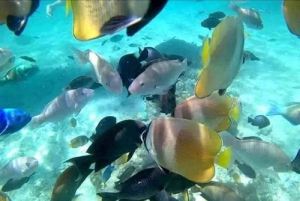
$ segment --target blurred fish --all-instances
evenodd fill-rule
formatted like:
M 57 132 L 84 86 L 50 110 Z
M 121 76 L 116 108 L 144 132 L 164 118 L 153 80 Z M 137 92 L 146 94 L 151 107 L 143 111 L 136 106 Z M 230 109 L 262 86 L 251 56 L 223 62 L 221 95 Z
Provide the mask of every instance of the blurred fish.
M 221 131 L 220 136 L 222 137 L 224 146 L 228 147 L 232 147 L 232 160 L 234 161 L 236 160 L 249 166 L 256 171 L 259 170 L 265 171 L 266 169 L 271 168 L 276 172 L 285 172 L 292 171 L 295 166 L 299 165 L 300 161 L 300 156 L 297 155 L 293 161 L 293 163 L 284 151 L 274 144 L 264 141 L 260 140 L 250 139 L 244 140 L 236 138 L 226 131 Z
M 8 195 L 1 191 L 0 192 L 0 201 L 12 201 Z
M 78 89 L 70 90 L 63 93 L 55 98 L 45 106 L 44 110 L 40 114 L 33 117 L 31 122 L 29 123 L 33 126 L 38 125 L 40 125 L 46 122 L 59 122 L 72 115 L 78 115 L 80 112 L 93 96 L 95 92 L 91 89 L 81 88 Z
M 300 150 L 298 150 L 298 152 L 295 158 L 291 163 L 293 171 L 297 173 L 298 174 L 300 174 Z
M 0 183 L 7 183 L 10 179 L 19 180 L 25 177 L 28 177 L 33 174 L 38 166 L 38 162 L 35 158 L 31 157 L 20 157 L 15 159 L 14 159 L 4 166 L 0 171 Z
M 40 2 L 40 0 L 11 0 L 9 1 L 0 1 L 0 25 L 5 23 L 7 26 L 9 30 L 13 31 L 15 35 L 19 36 L 24 30 L 26 26 L 29 16 L 30 16 L 36 11 L 39 6 Z
M 0 109 L 0 136 L 2 135 L 11 134 L 16 132 L 20 130 L 24 127 L 30 122 L 32 118 L 30 114 L 25 111 L 20 109 L 8 108 L 6 109 Z
M 11 179 L 7 182 L 6 183 L 2 188 L 1 190 L 4 192 L 7 192 L 19 189 L 25 184 L 27 183 L 32 175 L 28 176 L 30 177 L 24 177 L 20 179 Z
M 211 43 L 208 37 L 206 39 L 203 46 L 202 55 L 203 68 L 201 69 L 197 83 L 195 89 L 195 96 L 198 98 L 204 98 L 210 95 L 214 91 L 218 90 L 219 95 L 223 95 L 231 84 L 236 76 L 242 64 L 243 59 L 244 39 L 244 27 L 242 22 L 238 17 L 227 16 L 214 30 L 212 36 Z
M 116 160 L 114 164 L 116 165 L 120 165 L 124 164 L 128 161 L 129 155 L 130 157 L 129 153 L 125 153 L 127 154 L 123 154 L 118 160 Z
M 97 38 L 106 35 L 115 33 L 127 28 L 126 32 L 128 36 L 132 36 L 139 31 L 145 26 L 154 18 L 156 17 L 166 4 L 167 0 L 156 1 L 156 0 L 137 1 L 133 0 L 125 1 L 120 1 L 116 0 L 108 1 L 97 0 L 93 1 L 88 1 L 66 0 L 66 8 L 67 14 L 71 8 L 73 12 L 73 34 L 76 39 L 85 41 Z
M 66 169 L 60 174 L 55 183 L 52 191 L 51 200 L 49 201 L 71 201 L 74 197 L 77 190 L 87 177 L 93 170 L 89 169 L 86 169 L 85 172 L 81 172 L 79 173 L 78 169 L 73 165 Z
M 99 196 L 106 200 L 110 198 L 112 200 L 123 199 L 136 200 L 140 200 L 147 199 L 155 195 L 165 188 L 168 182 L 168 179 L 167 174 L 162 171 L 159 167 L 154 167 L 156 168 L 151 168 L 145 169 L 139 172 L 124 182 L 119 184 L 115 187 L 115 189 L 120 191 L 116 193 L 114 192 L 105 192 L 97 193 Z
M 221 183 L 217 182 L 209 181 L 211 182 L 201 184 L 197 184 L 201 187 L 199 190 L 201 192 L 201 196 L 207 200 L 210 201 L 246 201 L 242 198 L 230 188 Z
M 243 63 L 245 63 L 247 61 L 258 61 L 261 60 L 252 53 L 253 52 L 248 51 L 244 51 L 243 59 Z
M 104 187 L 107 181 L 110 179 L 111 175 L 115 168 L 115 166 L 110 165 L 108 166 L 107 166 L 103 172 L 101 180 L 101 186 Z
M 126 180 L 130 178 L 136 169 L 137 168 L 131 165 L 130 164 L 128 168 L 125 168 L 127 169 L 116 177 L 120 180 L 117 182 L 115 183 L 117 184 L 122 183 Z
M 267 113 L 266 116 L 280 115 L 284 117 L 287 120 L 293 125 L 299 125 L 300 123 L 300 103 L 296 102 L 292 103 L 290 103 L 285 106 L 281 106 L 274 104 L 272 105 L 270 109 Z
M 237 14 L 242 20 L 246 25 L 246 26 L 250 28 L 259 30 L 263 29 L 263 23 L 261 18 L 259 12 L 253 9 L 248 9 L 240 7 L 233 3 L 234 2 L 229 1 L 230 3 L 230 8 L 237 13 Z
M 70 55 L 66 57 L 70 59 L 72 60 L 75 60 L 74 56 Z
M 219 96 L 218 92 L 213 92 L 210 96 L 202 99 L 192 96 L 176 106 L 175 110 L 173 111 L 172 116 L 176 118 L 181 118 L 185 119 L 192 120 L 205 125 L 219 132 L 224 130 L 228 130 L 230 127 L 234 125 L 234 121 L 239 122 L 241 116 L 242 108 L 237 98 L 232 97 L 227 94 L 223 95 L 224 96 Z
M 243 174 L 249 178 L 254 179 L 256 178 L 256 174 L 255 170 L 254 170 L 249 166 L 247 164 L 243 164 L 239 162 L 236 159 L 235 163 L 236 163 L 238 168 Z
M 291 33 L 299 37 L 300 37 L 300 28 L 299 24 L 300 14 L 300 3 L 299 1 L 291 0 L 284 0 L 283 5 L 283 12 L 287 27 Z
M 269 120 L 266 116 L 262 115 L 258 115 L 253 118 L 255 119 L 253 119 L 249 117 L 248 118 L 248 123 L 249 123 L 254 126 L 258 126 L 259 130 L 260 129 L 264 128 L 270 125 L 270 121 Z
M 5 75 L 9 69 L 11 69 L 13 66 L 15 61 L 15 57 L 12 52 L 8 49 L 0 48 L 0 77 L 6 76 Z
M 36 63 L 36 60 L 28 56 L 20 56 L 21 59 L 34 63 Z
M 126 54 L 120 58 L 117 70 L 122 80 L 123 84 L 128 92 L 128 97 L 130 94 L 128 90 L 128 89 L 130 85 L 133 81 L 139 74 L 138 74 L 142 66 L 137 56 L 134 55 L 136 54 Z
M 223 12 L 219 11 L 215 12 L 209 14 L 209 18 L 212 17 L 219 19 L 221 19 L 225 17 L 227 15 Z
M 149 200 L 152 201 L 178 201 L 178 200 L 174 198 L 170 195 L 164 190 L 161 191 L 154 196 L 150 197 Z
M 70 122 L 69 122 L 71 127 L 75 128 L 77 125 L 77 121 L 73 116 L 70 120 Z
M 79 76 L 71 81 L 64 89 L 63 87 L 63 91 L 65 91 L 73 89 L 83 88 L 96 89 L 103 85 L 100 84 L 95 82 L 94 82 L 93 78 L 89 76 Z
M 117 122 L 117 121 L 116 117 L 112 116 L 107 116 L 105 117 L 99 121 L 99 122 L 95 130 L 95 131 L 90 138 L 91 141 L 97 140 L 95 139 L 103 134 L 102 133 L 106 132 L 106 131 L 114 126 Z
M 164 59 L 160 60 L 155 60 L 148 63 L 144 67 L 146 68 L 143 73 L 140 74 L 131 84 L 128 89 L 131 94 L 138 95 L 151 95 L 158 94 L 162 95 L 167 93 L 170 88 L 176 83 L 178 78 L 181 74 L 181 73 L 185 71 L 187 67 L 187 58 L 182 63 L 178 60 L 173 60 Z
M 201 22 L 201 26 L 205 28 L 208 28 L 210 31 L 213 27 L 214 28 L 219 24 L 220 24 L 221 21 L 217 18 L 215 17 L 210 17 L 206 19 Z
M 110 41 L 116 43 L 121 41 L 124 36 L 121 34 L 117 34 L 113 36 L 110 38 Z
M 105 131 L 99 135 L 96 133 L 97 137 L 95 138 L 93 142 L 87 150 L 87 153 L 92 154 L 90 155 L 82 156 L 69 159 L 65 162 L 71 162 L 77 167 L 80 172 L 90 168 L 91 165 L 95 163 L 95 173 L 108 165 L 112 163 L 124 154 L 129 152 L 133 154 L 137 148 L 141 145 L 142 142 L 140 137 L 142 133 L 146 130 L 146 125 L 139 121 L 131 120 L 124 120 L 119 122 L 112 127 Z M 97 127 L 96 130 L 97 133 Z
M 28 77 L 33 75 L 39 71 L 39 69 L 37 65 L 19 65 L 15 67 L 10 69 L 4 76 L 0 81 L 5 83 L 6 82 L 10 82 L 15 81 L 15 82 L 24 80 L 24 79 L 28 78 Z
M 84 135 L 79 135 L 81 136 L 78 136 L 72 139 L 70 142 L 69 146 L 72 148 L 77 148 L 83 146 L 89 142 L 89 138 L 88 137 Z
M 73 50 L 75 57 L 79 64 L 79 65 L 83 65 L 88 62 L 91 64 L 96 74 L 98 81 L 106 90 L 111 91 L 115 93 L 121 93 L 123 87 L 122 80 L 118 72 L 111 66 L 112 65 L 101 56 L 90 50 L 87 50 L 83 52 L 75 48 L 73 48 Z
M 138 62 L 144 61 L 149 62 L 153 60 L 162 59 L 163 57 L 161 53 L 159 51 L 152 47 L 146 47 L 142 50 L 143 49 L 139 48 L 139 53 L 140 54 L 138 60 L 140 61 Z
M 221 137 L 215 131 L 204 125 L 189 120 L 166 117 L 167 118 L 158 118 L 152 121 L 143 137 L 144 138 L 146 148 L 156 162 L 162 167 L 170 171 L 178 174 L 194 182 L 206 182 L 212 179 L 215 174 L 214 162 L 223 167 L 228 167 L 231 159 L 231 150 L 230 148 L 221 153 L 222 141 Z
M 153 102 L 157 104 L 158 108 L 160 108 L 160 112 L 165 114 L 169 114 L 173 112 L 176 106 L 176 84 L 174 84 L 168 91 L 166 94 L 160 95 L 154 95 L 147 97 L 146 98 L 147 101 L 149 101 Z
M 242 183 L 241 178 L 239 173 L 233 169 L 229 169 L 228 171 L 228 175 L 232 178 L 233 178 L 234 182 L 238 183 Z

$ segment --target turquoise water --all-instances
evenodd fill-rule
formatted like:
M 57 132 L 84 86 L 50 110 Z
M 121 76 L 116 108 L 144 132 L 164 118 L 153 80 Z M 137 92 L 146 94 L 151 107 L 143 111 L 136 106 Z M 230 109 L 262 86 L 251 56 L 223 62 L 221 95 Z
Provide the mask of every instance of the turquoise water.
M 38 73 L 24 81 L 0 86 L 0 107 L 5 108 L 21 108 L 33 115 L 39 114 L 47 103 L 62 92 L 62 88 L 66 86 L 72 79 L 81 75 L 89 75 L 92 71 L 88 65 L 81 67 L 74 61 L 67 57 L 72 54 L 71 46 L 82 50 L 91 49 L 108 59 L 115 68 L 123 55 L 138 51 L 137 46 L 131 48 L 130 44 L 136 44 L 141 47 L 157 47 L 169 54 L 178 54 L 186 57 L 194 62 L 177 84 L 177 103 L 194 94 L 194 87 L 201 64 L 200 54 L 202 42 L 198 35 L 210 35 L 211 31 L 200 26 L 201 21 L 205 19 L 209 13 L 216 11 L 222 11 L 228 15 L 236 15 L 228 6 L 227 1 L 169 1 L 166 7 L 154 20 L 138 33 L 132 37 L 127 37 L 124 30 L 118 33 L 124 35 L 121 41 L 117 43 L 109 41 L 103 45 L 101 44 L 112 36 L 107 36 L 95 40 L 83 42 L 76 40 L 72 33 L 72 15 L 66 17 L 64 6 L 56 9 L 51 19 L 46 14 L 46 5 L 52 1 L 43 1 L 35 14 L 31 17 L 23 34 L 17 37 L 4 26 L 0 26 L 0 48 L 9 48 L 17 57 L 25 55 L 35 58 L 40 69 Z M 254 8 L 260 11 L 264 24 L 264 30 L 255 30 L 244 27 L 248 36 L 245 41 L 245 50 L 249 50 L 259 57 L 261 61 L 250 61 L 245 63 L 227 93 L 239 97 L 243 105 L 243 111 L 242 118 L 238 126 L 240 136 L 258 136 L 267 141 L 277 144 L 293 159 L 298 151 L 300 142 L 299 127 L 292 125 L 280 116 L 269 117 L 271 125 L 265 129 L 261 130 L 247 123 L 248 116 L 254 117 L 259 114 L 264 114 L 272 101 L 282 105 L 292 102 L 299 102 L 300 98 L 299 72 L 300 40 L 289 32 L 286 26 L 282 12 L 282 1 L 258 1 L 252 0 L 239 5 L 249 8 Z M 51 192 L 55 181 L 58 176 L 67 165 L 62 163 L 71 157 L 83 155 L 89 144 L 77 149 L 68 148 L 69 141 L 73 138 L 80 135 L 90 135 L 101 118 L 110 115 L 117 117 L 118 121 L 125 119 L 138 119 L 148 123 L 159 115 L 140 97 L 135 95 L 127 98 L 125 90 L 120 94 L 114 94 L 99 88 L 91 101 L 87 104 L 76 118 L 77 124 L 76 128 L 71 127 L 68 120 L 55 124 L 45 124 L 33 130 L 26 127 L 18 132 L 1 138 L 0 143 L 2 154 L 0 164 L 1 168 L 12 159 L 23 156 L 32 156 L 39 160 L 39 166 L 34 176 L 20 189 L 7 193 L 13 201 L 39 200 L 38 201 L 50 200 Z M 242 183 L 235 183 L 224 169 L 219 169 L 214 179 L 229 185 L 247 201 L 273 201 L 277 200 L 292 201 L 300 200 L 300 176 L 292 172 L 278 174 L 279 178 L 258 177 L 254 181 L 242 176 Z M 78 189 L 78 193 L 83 194 L 77 200 L 97 200 L 95 190 L 88 177 L 85 183 Z M 131 163 L 139 164 L 144 153 L 140 150 L 133 158 Z M 115 170 L 108 184 L 113 184 L 118 171 Z M 18 57 L 15 64 L 29 64 Z M 203 200 L 197 193 L 192 199 Z

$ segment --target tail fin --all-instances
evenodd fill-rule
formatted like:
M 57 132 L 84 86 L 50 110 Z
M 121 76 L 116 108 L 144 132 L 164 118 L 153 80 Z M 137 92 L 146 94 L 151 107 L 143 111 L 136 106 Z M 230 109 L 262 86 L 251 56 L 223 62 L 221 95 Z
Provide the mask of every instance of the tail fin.
M 300 174 L 300 150 L 298 150 L 298 152 L 295 158 L 291 163 L 292 167 L 292 170 L 298 174 Z
M 271 104 L 271 108 L 269 110 L 266 114 L 266 116 L 268 116 L 279 115 L 283 113 L 283 108 L 275 104 Z
M 118 196 L 117 198 L 118 193 L 106 192 L 101 192 L 96 194 L 102 198 L 102 201 L 114 201 L 118 200 Z
M 220 166 L 224 168 L 226 168 L 230 167 L 233 163 L 231 155 L 232 149 L 230 146 L 229 148 L 222 152 L 218 155 L 216 163 Z
M 88 53 L 89 51 L 87 50 L 83 52 L 83 51 L 78 50 L 78 49 L 73 47 L 72 49 L 74 56 L 75 59 L 78 64 L 82 66 L 88 62 L 89 61 L 88 58 Z
M 73 165 L 77 167 L 77 168 L 80 173 L 80 175 L 84 175 L 84 171 L 85 173 L 95 161 L 96 160 L 94 156 L 92 155 L 88 155 L 84 156 L 76 157 L 70 159 L 64 162 L 69 162 L 73 164 Z
M 248 123 L 252 123 L 253 121 L 253 119 L 249 117 L 248 118 Z

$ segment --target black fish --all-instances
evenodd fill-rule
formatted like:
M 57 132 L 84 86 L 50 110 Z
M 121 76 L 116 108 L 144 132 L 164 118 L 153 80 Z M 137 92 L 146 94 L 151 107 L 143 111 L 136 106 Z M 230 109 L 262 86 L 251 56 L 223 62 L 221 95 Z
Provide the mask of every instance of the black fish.
M 88 76 L 79 76 L 71 81 L 63 90 L 65 91 L 75 89 L 82 88 L 86 88 L 95 89 L 101 87 L 99 86 L 103 86 L 101 84 L 94 82 L 93 78 Z
M 34 63 L 36 63 L 36 60 L 28 56 L 21 56 L 20 58 L 27 61 Z
M 83 171 L 79 172 L 76 166 L 72 165 L 63 171 L 57 179 L 54 185 L 54 187 L 52 191 L 51 200 L 49 201 L 71 201 L 74 197 L 77 190 L 87 177 L 93 170 L 89 169 L 86 169 L 83 173 Z
M 212 17 L 210 17 L 206 19 L 201 22 L 201 26 L 209 29 L 210 31 L 213 27 L 214 28 L 221 22 L 218 18 Z
M 298 150 L 298 152 L 295 158 L 291 163 L 292 167 L 292 169 L 295 173 L 300 174 L 300 150 Z
M 173 112 L 176 106 L 176 84 L 174 84 L 168 91 L 166 94 L 162 95 L 154 95 L 147 97 L 146 98 L 147 101 L 151 101 L 157 103 L 159 107 L 161 110 L 160 112 L 165 114 L 169 114 Z
M 95 163 L 95 173 L 113 162 L 124 154 L 129 152 L 132 157 L 132 155 L 139 146 L 140 146 L 142 142 L 140 137 L 142 133 L 146 130 L 146 125 L 139 121 L 131 120 L 125 120 L 120 122 L 119 122 L 112 127 L 107 130 L 100 135 L 96 132 L 97 136 L 93 142 L 87 150 L 90 155 L 72 158 L 66 161 L 73 163 L 77 167 L 80 172 L 84 172 L 89 169 L 92 164 Z
M 165 189 L 166 192 L 172 194 L 182 193 L 184 191 L 196 185 L 196 183 L 187 179 L 184 177 L 178 174 L 174 173 L 170 173 L 169 176 L 170 177 L 169 182 Z
M 242 173 L 246 176 L 252 179 L 255 179 L 256 177 L 256 172 L 249 166 L 245 164 L 240 163 L 239 161 L 235 160 L 235 162 L 237 165 L 237 166 Z
M 123 84 L 127 90 L 127 92 L 130 85 L 133 81 L 138 75 L 138 72 L 142 66 L 142 65 L 138 59 L 134 54 L 128 54 L 126 55 L 125 55 L 120 58 L 117 70 L 122 80 Z M 130 95 L 128 91 L 128 97 Z
M 110 128 L 114 126 L 117 122 L 117 121 L 116 117 L 112 116 L 107 116 L 105 117 L 99 121 L 98 125 L 97 126 L 95 131 L 90 138 L 90 139 L 92 142 L 100 135 L 106 131 Z
M 152 47 L 146 47 L 142 50 L 143 49 L 139 48 L 139 53 L 140 54 L 139 59 L 138 57 L 139 62 L 145 61 L 148 62 L 154 60 L 163 58 L 163 56 L 159 51 Z
M 120 34 L 119 34 L 112 36 L 110 39 L 110 41 L 116 43 L 121 41 L 124 36 Z
M 209 17 L 214 17 L 218 19 L 221 19 L 225 17 L 226 16 L 224 12 L 218 11 L 217 12 L 211 13 L 210 12 Z
M 5 184 L 2 188 L 1 190 L 4 192 L 7 192 L 19 189 L 20 188 L 29 181 L 29 180 L 32 175 L 31 176 L 22 178 L 20 179 L 11 179 L 5 183 Z
M 264 128 L 270 125 L 270 121 L 269 120 L 266 116 L 262 115 L 259 115 L 257 116 L 253 119 L 249 117 L 248 118 L 248 123 L 251 123 L 251 125 L 256 126 L 258 126 L 259 130 L 260 129 Z
M 144 169 L 133 176 L 124 182 L 119 184 L 114 188 L 120 191 L 116 193 L 110 192 L 103 192 L 96 194 L 107 200 L 127 199 L 134 200 L 142 200 L 147 199 L 155 195 L 164 189 L 165 187 L 168 183 L 168 175 L 158 167 L 153 168 L 145 169 Z

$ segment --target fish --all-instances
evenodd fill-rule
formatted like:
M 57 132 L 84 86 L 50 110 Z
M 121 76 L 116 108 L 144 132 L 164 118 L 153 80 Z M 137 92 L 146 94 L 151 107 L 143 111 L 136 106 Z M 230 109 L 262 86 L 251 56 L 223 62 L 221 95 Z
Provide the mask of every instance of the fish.
M 111 175 L 115 168 L 115 166 L 110 165 L 108 166 L 107 166 L 103 172 L 101 180 L 101 186 L 104 187 L 107 181 L 110 179 Z
M 114 126 L 117 122 L 117 118 L 113 116 L 107 116 L 105 117 L 99 121 L 99 122 L 97 126 L 95 131 L 90 138 L 90 139 L 92 142 L 96 140 L 97 137 L 102 135 L 102 133 L 106 132 L 106 131 Z
M 239 139 L 233 136 L 227 131 L 223 131 L 219 133 L 222 138 L 224 147 L 232 147 L 232 161 L 236 160 L 241 163 L 243 163 L 251 167 L 255 171 L 264 171 L 271 168 L 276 172 L 286 172 L 293 171 L 294 167 L 295 166 L 299 165 L 300 161 L 300 156 L 297 155 L 292 162 L 289 157 L 283 150 L 274 144 L 262 140 L 250 139 L 242 140 L 244 139 Z
M 0 183 L 3 184 L 7 183 L 8 182 L 12 179 L 15 180 L 19 180 L 25 177 L 28 177 L 32 175 L 36 170 L 38 166 L 38 160 L 33 157 L 19 157 L 12 160 L 3 167 L 0 171 Z
M 77 166 L 71 165 L 60 174 L 55 183 L 52 192 L 50 201 L 72 201 L 73 197 L 74 197 L 77 190 L 85 180 L 87 177 L 94 170 L 90 169 L 87 169 L 83 172 L 80 173 L 76 167 Z
M 242 64 L 243 59 L 244 43 L 244 27 L 242 22 L 240 18 L 231 16 L 227 16 L 214 30 L 212 34 L 212 38 L 210 43 L 209 36 L 205 39 L 201 55 L 202 55 L 202 59 L 203 67 L 199 74 L 198 80 L 195 87 L 195 96 L 198 98 L 204 98 L 210 96 L 213 91 L 218 91 L 220 95 L 224 95 L 227 89 L 231 84 L 236 76 Z
M 7 108 L 5 109 L 0 109 L 0 136 L 3 135 L 12 134 L 16 132 L 17 132 L 23 128 L 32 120 L 32 116 L 27 112 L 21 109 L 13 108 Z
M 270 109 L 269 110 L 266 114 L 266 116 L 269 116 L 280 115 L 293 125 L 299 125 L 300 123 L 300 103 L 296 102 L 292 103 L 290 103 L 285 106 L 281 106 L 276 104 L 272 104 Z
M 161 191 L 154 196 L 153 196 L 148 199 L 151 201 L 179 201 L 175 198 L 174 198 L 170 195 L 164 190 Z
M 70 142 L 69 146 L 72 148 L 77 148 L 83 146 L 89 142 L 89 138 L 88 137 L 84 135 L 79 135 L 81 136 L 78 136 L 72 139 Z
M 133 36 L 156 17 L 164 7 L 168 1 L 166 0 L 157 1 L 153 0 L 139 1 L 132 0 L 126 1 L 120 1 L 116 0 L 110 1 L 97 0 L 93 1 L 88 1 L 66 0 L 66 11 L 68 14 L 71 9 L 73 13 L 73 34 L 76 39 L 83 41 L 91 40 L 97 38 L 101 37 L 105 35 L 109 35 L 114 34 L 126 28 L 126 32 L 127 36 Z
M 263 28 L 263 22 L 258 11 L 255 10 L 250 8 L 250 9 L 240 7 L 232 2 L 230 0 L 229 2 L 230 7 L 234 12 L 238 13 L 237 14 L 240 18 L 245 23 L 248 28 L 250 28 L 258 30 L 262 30 Z
M 256 174 L 255 170 L 248 165 L 241 163 L 236 160 L 235 163 L 236 164 L 237 164 L 238 169 L 246 176 L 249 178 L 254 179 L 256 178 Z
M 210 30 L 213 28 L 217 27 L 221 22 L 222 21 L 215 17 L 210 17 L 206 19 L 201 22 L 201 26 L 205 28 L 208 28 Z
M 2 188 L 1 190 L 4 192 L 7 192 L 19 189 L 25 184 L 29 181 L 32 175 L 28 176 L 30 177 L 24 177 L 20 179 L 12 179 L 8 180 Z M 35 174 L 34 172 L 33 174 Z
M 159 166 L 169 171 L 180 175 L 194 182 L 208 182 L 215 176 L 215 170 L 214 163 L 226 168 L 230 165 L 231 157 L 231 147 L 221 152 L 222 144 L 222 140 L 217 132 L 206 126 L 190 120 L 167 117 L 163 117 L 152 120 L 145 133 L 143 136 L 144 142 L 146 149 Z
M 300 19 L 300 3 L 299 1 L 289 0 L 284 0 L 283 3 L 283 11 L 284 17 L 287 27 L 292 34 L 298 37 L 300 37 L 299 19 Z
M 229 169 L 228 171 L 228 175 L 232 178 L 235 183 L 242 183 L 241 178 L 239 173 L 233 169 Z
M 119 61 L 117 70 L 120 75 L 121 79 L 122 79 L 123 85 L 126 89 L 129 97 L 130 93 L 128 90 L 128 89 L 130 85 L 133 81 L 139 74 L 138 75 L 140 68 L 141 70 L 142 65 L 139 60 L 137 56 L 134 54 L 127 54 L 123 56 L 122 56 Z
M 103 57 L 90 50 L 81 51 L 75 48 L 73 48 L 73 52 L 76 59 L 79 65 L 83 65 L 88 62 L 92 65 L 93 68 L 97 78 L 98 83 L 99 83 L 107 90 L 116 93 L 121 93 L 122 91 L 123 85 L 122 80 L 119 74 L 116 69 L 114 69 L 108 61 Z
M 19 65 L 13 68 L 12 68 L 8 71 L 7 72 L 2 79 L 0 79 L 1 82 L 15 82 L 22 81 L 31 76 L 32 76 L 38 72 L 39 72 L 39 69 L 37 65 Z
M 166 58 L 170 60 L 180 60 L 178 61 L 182 62 L 186 59 L 188 58 L 178 55 L 172 55 L 162 54 L 164 58 Z M 187 59 L 187 64 L 189 67 L 192 63 L 192 61 L 188 60 Z
M 187 68 L 187 59 L 181 62 L 178 60 L 173 60 L 164 59 L 160 60 L 155 60 L 147 63 L 146 70 L 142 73 L 136 78 L 134 80 L 129 87 L 128 90 L 132 95 L 151 95 L 158 94 L 162 95 L 167 93 L 170 88 L 176 83 L 179 77 Z
M 77 126 L 77 120 L 73 117 L 72 117 L 69 123 L 70 123 L 70 126 L 74 128 Z
M 270 125 L 270 121 L 269 120 L 266 116 L 262 115 L 258 115 L 253 118 L 255 119 L 253 119 L 249 117 L 248 118 L 248 123 L 249 123 L 254 126 L 258 126 L 259 130 L 260 129 L 264 128 Z
M 260 61 L 260 59 L 251 52 L 249 51 L 244 51 L 243 62 L 243 63 L 247 61 Z
M 176 194 L 181 193 L 190 188 L 196 185 L 196 183 L 187 179 L 184 177 L 178 174 L 171 172 L 169 175 L 170 178 L 168 184 L 165 189 L 166 192 L 170 194 Z
M 111 43 L 112 42 L 115 42 L 116 43 L 121 41 L 124 36 L 120 34 L 118 34 L 113 36 L 110 38 Z
M 239 122 L 241 118 L 242 112 L 242 107 L 240 102 L 237 98 L 230 96 L 226 94 L 220 97 L 217 91 L 216 91 L 206 98 L 200 99 L 195 96 L 191 96 L 181 103 L 178 104 L 170 116 L 177 118 L 181 118 L 198 122 L 207 126 L 213 129 L 218 132 L 226 130 L 233 126 L 235 122 Z
M 31 57 L 27 56 L 20 56 L 21 59 L 34 63 L 36 63 L 36 60 Z
M 212 201 L 246 201 L 242 198 L 230 188 L 223 184 L 218 182 L 210 181 L 211 182 L 201 184 L 197 184 L 200 186 L 199 191 L 201 192 L 201 196 L 207 200 Z
M 94 90 L 90 89 L 82 88 L 71 90 L 64 92 L 55 98 L 46 105 L 43 110 L 40 114 L 33 117 L 30 123 L 31 127 L 35 126 L 40 125 L 46 122 L 49 122 L 56 123 L 65 119 L 72 115 L 78 115 L 80 112 L 90 100 L 93 96 L 94 94 Z
M 143 49 L 139 48 L 139 53 L 140 54 L 138 58 L 139 62 L 140 62 L 144 61 L 149 62 L 153 60 L 162 59 L 163 57 L 163 56 L 159 51 L 152 47 L 146 47 L 142 50 Z
M 7 72 L 9 70 L 14 67 L 13 66 L 15 61 L 15 57 L 12 52 L 12 51 L 8 49 L 0 48 L 0 77 L 6 76 L 5 75 Z
M 210 12 L 209 17 L 214 17 L 218 19 L 221 19 L 227 16 L 226 15 L 225 13 L 220 11 L 216 11 L 216 12 L 211 13 Z
M 131 165 L 128 165 L 130 166 L 126 168 L 122 173 L 117 176 L 117 177 L 119 180 L 119 181 L 115 183 L 117 184 L 122 183 L 126 180 L 130 178 L 135 171 L 136 169 L 137 168 Z
M 10 197 L 5 193 L 1 191 L 0 192 L 0 201 L 12 201 Z
M 146 125 L 139 121 L 127 119 L 119 122 L 112 127 L 100 134 L 96 134 L 97 136 L 89 147 L 86 152 L 91 155 L 80 156 L 72 158 L 66 161 L 73 163 L 77 167 L 80 172 L 90 168 L 92 164 L 95 164 L 94 170 L 97 172 L 112 163 L 124 154 L 131 153 L 131 157 L 135 151 L 142 143 L 140 136 L 146 129 Z M 97 133 L 97 127 L 96 130 Z
M 28 20 L 29 17 L 36 11 L 40 4 L 40 0 L 11 0 L 9 1 L 0 1 L 0 24 L 6 24 L 9 30 L 13 32 L 17 36 L 21 35 L 25 28 L 27 24 Z
M 72 80 L 67 86 L 63 88 L 63 92 L 64 91 L 75 89 L 82 88 L 96 89 L 103 85 L 94 81 L 92 77 L 88 76 L 79 76 Z
M 168 91 L 166 94 L 160 95 L 154 95 L 147 97 L 146 98 L 147 101 L 149 101 L 153 102 L 157 104 L 158 108 L 160 108 L 160 112 L 165 114 L 169 114 L 173 112 L 176 106 L 176 85 L 173 85 Z
M 168 182 L 168 179 L 167 174 L 158 167 L 154 167 L 156 168 L 150 168 L 142 170 L 124 182 L 119 184 L 114 188 L 120 192 L 101 192 L 96 194 L 101 197 L 106 200 L 106 199 L 111 198 L 112 200 L 123 199 L 136 200 L 140 200 L 147 199 L 155 195 L 165 188 Z

